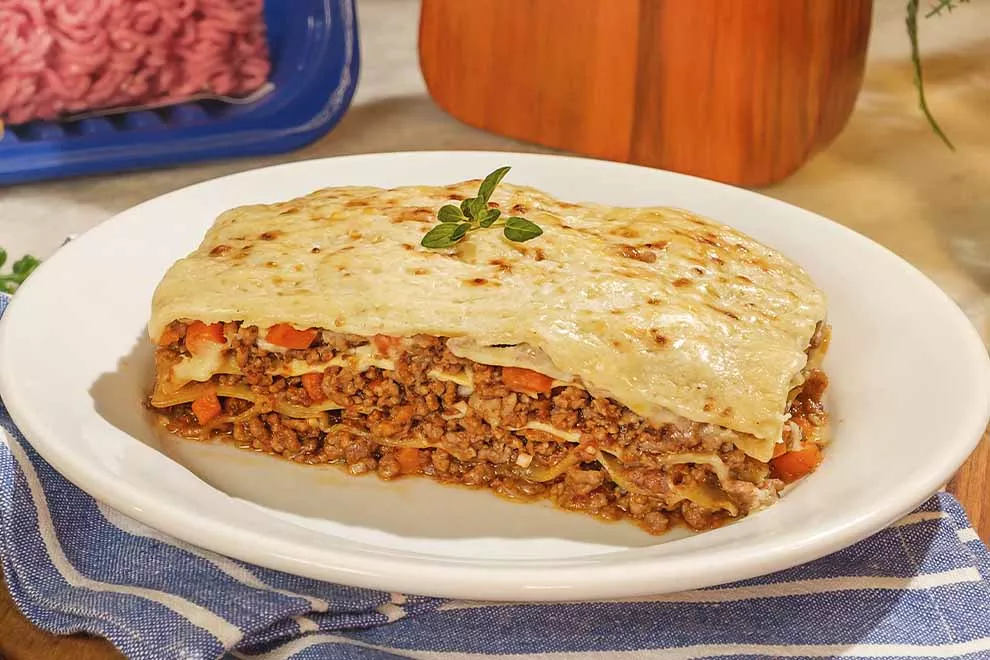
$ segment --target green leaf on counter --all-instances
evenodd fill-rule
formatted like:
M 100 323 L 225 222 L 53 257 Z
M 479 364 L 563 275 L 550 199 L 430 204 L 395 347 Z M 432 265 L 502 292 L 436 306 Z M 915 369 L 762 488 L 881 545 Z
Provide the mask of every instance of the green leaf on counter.
M 40 264 L 40 260 L 31 255 L 26 255 L 12 264 L 12 271 L 9 275 L 0 273 L 0 292 L 9 294 L 13 294 L 27 278 Z M 6 263 L 8 256 L 7 251 L 0 247 L 0 268 Z

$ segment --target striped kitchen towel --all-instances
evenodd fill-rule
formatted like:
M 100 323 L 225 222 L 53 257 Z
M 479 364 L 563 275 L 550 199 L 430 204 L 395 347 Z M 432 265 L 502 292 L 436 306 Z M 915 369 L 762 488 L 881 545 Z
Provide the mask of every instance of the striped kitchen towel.
M 107 638 L 128 657 L 152 660 L 234 658 L 310 660 L 319 658 L 464 660 L 487 657 L 540 658 L 563 660 L 732 657 L 990 658 L 990 554 L 974 533 L 957 501 L 943 492 L 888 529 L 831 556 L 768 576 L 713 588 L 635 600 L 565 604 L 507 604 L 443 600 L 363 590 L 301 578 L 247 564 L 192 547 L 146 527 L 98 503 L 64 479 L 26 444 L 0 401 L 0 561 L 16 606 L 37 626 L 57 634 L 87 632 Z M 0 296 L 0 315 L 7 302 Z

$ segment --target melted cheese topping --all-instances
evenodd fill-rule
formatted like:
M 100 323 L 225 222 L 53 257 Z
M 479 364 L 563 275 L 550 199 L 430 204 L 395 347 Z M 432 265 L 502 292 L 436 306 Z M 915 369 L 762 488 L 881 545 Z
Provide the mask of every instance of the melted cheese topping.
M 747 453 L 767 461 L 784 425 L 789 385 L 806 364 L 805 350 L 818 322 L 825 317 L 825 297 L 803 270 L 775 251 L 734 230 L 686 211 L 664 208 L 625 208 L 560 202 L 534 189 L 502 183 L 491 198 L 502 209 L 528 218 L 543 227 L 544 235 L 523 245 L 505 240 L 500 231 L 478 231 L 451 249 L 433 250 L 418 246 L 442 205 L 477 193 L 478 180 L 445 187 L 367 188 L 329 188 L 286 203 L 240 207 L 221 215 L 196 252 L 174 264 L 155 291 L 149 333 L 156 340 L 171 320 L 241 321 L 264 328 L 282 322 L 365 336 L 423 334 L 468 339 L 477 346 L 525 345 L 534 349 L 561 373 L 579 378 L 589 390 L 603 392 L 650 420 L 664 411 L 749 434 L 757 440 Z

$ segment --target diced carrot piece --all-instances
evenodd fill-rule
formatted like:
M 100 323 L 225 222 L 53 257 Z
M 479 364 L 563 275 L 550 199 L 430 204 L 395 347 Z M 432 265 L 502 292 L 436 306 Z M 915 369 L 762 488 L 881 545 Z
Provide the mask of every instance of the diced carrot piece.
M 411 447 L 401 447 L 396 452 L 396 458 L 400 467 L 401 473 L 406 474 L 412 474 L 420 472 L 419 452 L 417 448 Z
M 770 461 L 771 475 L 787 483 L 793 482 L 813 472 L 818 467 L 823 457 L 818 445 L 812 443 L 804 443 L 800 450 L 788 452 Z
M 777 458 L 783 454 L 787 453 L 789 444 L 787 441 L 775 444 L 772 457 Z
M 396 337 L 380 334 L 372 336 L 372 342 L 381 355 L 387 355 L 394 349 L 398 347 L 402 340 L 400 337 Z
M 510 389 L 517 391 L 529 393 L 548 393 L 552 390 L 553 379 L 545 375 L 532 370 L 522 368 L 510 367 L 502 367 L 502 380 L 504 385 Z
M 224 344 L 226 341 L 223 332 L 223 323 L 206 324 L 199 321 L 194 321 L 188 325 L 186 332 L 185 345 L 188 351 L 194 354 L 203 352 L 201 351 L 210 344 Z
M 178 332 L 169 325 L 163 332 L 159 338 L 158 343 L 161 346 L 167 346 L 178 342 L 181 338 Z
M 219 415 L 221 411 L 221 404 L 215 392 L 210 392 L 200 396 L 192 402 L 191 407 L 200 425 L 205 425 Z
M 305 390 L 309 397 L 314 403 L 323 402 L 326 398 L 321 386 L 323 373 L 307 373 L 302 376 L 302 383 Z
M 317 329 L 312 328 L 304 330 L 299 330 L 286 323 L 281 323 L 273 326 L 267 331 L 266 340 L 270 343 L 288 349 L 305 349 L 309 347 L 316 337 L 318 333 Z

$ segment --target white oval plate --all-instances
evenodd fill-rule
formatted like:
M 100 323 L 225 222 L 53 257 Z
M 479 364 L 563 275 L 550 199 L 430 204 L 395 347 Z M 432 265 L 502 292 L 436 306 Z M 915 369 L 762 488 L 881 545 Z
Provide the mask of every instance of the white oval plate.
M 636 596 L 694 588 L 755 576 L 817 558 L 861 539 L 908 512 L 940 487 L 973 449 L 986 424 L 990 407 L 990 368 L 985 347 L 963 313 L 929 280 L 890 252 L 851 231 L 811 213 L 741 189 L 652 169 L 583 159 L 505 153 L 431 152 L 357 156 L 288 164 L 201 183 L 146 202 L 97 227 L 58 252 L 19 290 L 0 327 L 0 392 L 17 424 L 40 454 L 78 486 L 123 513 L 188 542 L 256 564 L 351 585 L 411 593 L 483 599 L 556 600 Z M 827 362 L 835 438 L 819 471 L 790 490 L 776 506 L 737 523 L 705 534 L 650 537 L 628 523 L 611 524 L 537 504 L 513 504 L 488 493 L 438 485 L 421 478 L 386 484 L 374 477 L 352 478 L 335 469 L 300 466 L 226 447 L 158 438 L 140 405 L 151 380 L 151 351 L 145 328 L 153 289 L 172 262 L 194 249 L 217 214 L 239 204 L 281 201 L 325 186 L 439 184 L 479 177 L 506 163 L 513 167 L 508 180 L 536 186 L 566 200 L 684 207 L 742 229 L 804 265 L 828 294 L 835 338 Z

